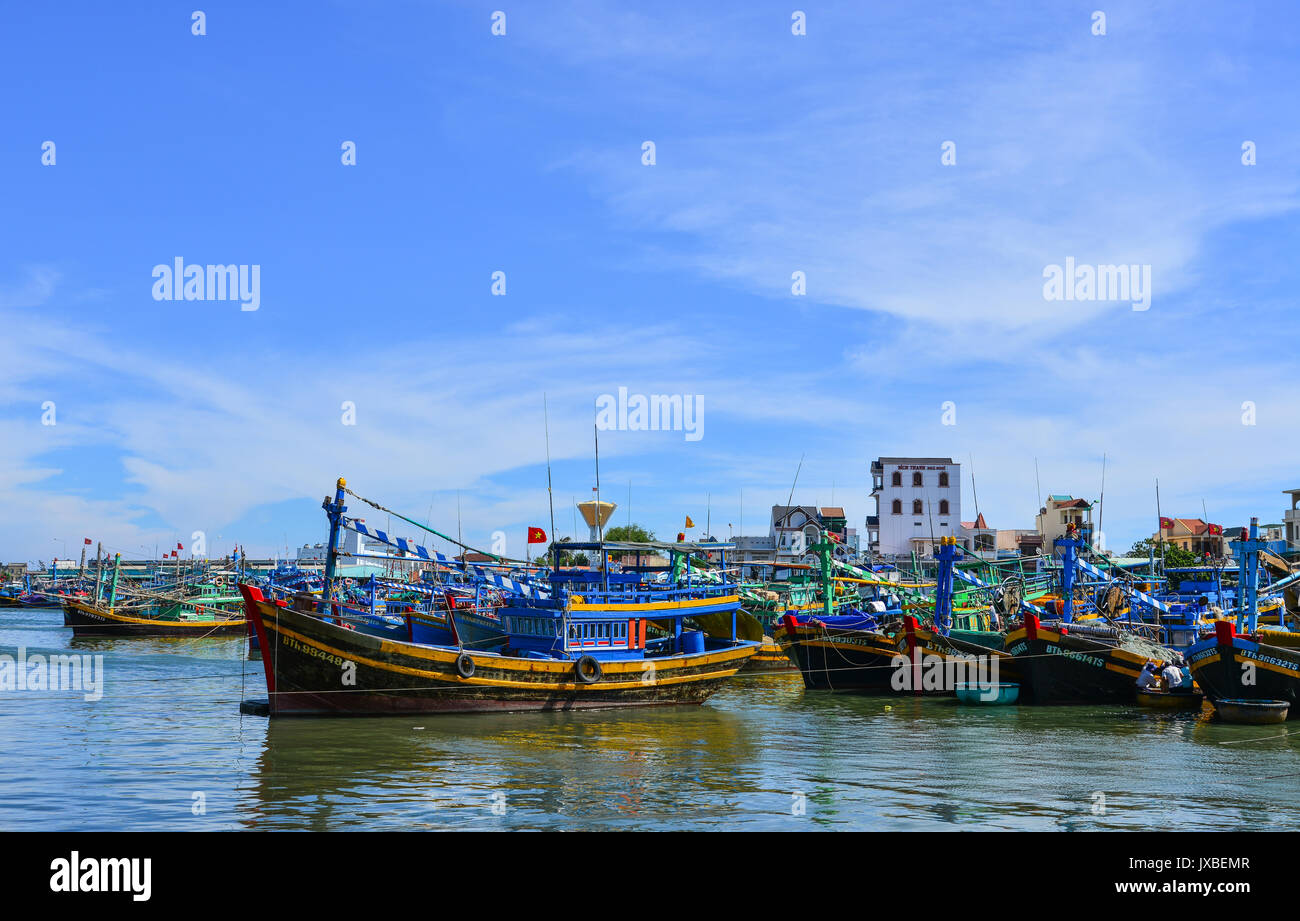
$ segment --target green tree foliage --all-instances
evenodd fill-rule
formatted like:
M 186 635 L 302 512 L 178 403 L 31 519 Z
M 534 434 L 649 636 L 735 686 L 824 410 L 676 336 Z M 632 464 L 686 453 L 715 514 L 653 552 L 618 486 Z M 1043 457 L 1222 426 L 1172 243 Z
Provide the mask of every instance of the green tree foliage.
M 1152 550 L 1157 561 L 1162 558 L 1162 546 L 1164 563 L 1168 567 L 1181 567 L 1197 565 L 1201 560 L 1192 552 L 1176 546 L 1168 542 L 1153 541 L 1149 539 L 1144 539 L 1134 543 L 1129 552 L 1128 556 L 1147 557 Z
M 608 541 L 651 542 L 655 540 L 654 533 L 637 524 L 633 524 L 611 528 L 604 532 L 604 538 Z

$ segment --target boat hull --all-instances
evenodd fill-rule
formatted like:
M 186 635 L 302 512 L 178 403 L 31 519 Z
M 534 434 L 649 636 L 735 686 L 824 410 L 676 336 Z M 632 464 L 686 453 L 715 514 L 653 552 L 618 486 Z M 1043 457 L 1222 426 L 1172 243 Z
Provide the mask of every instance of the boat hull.
M 525 658 L 473 651 L 473 673 L 465 676 L 456 668 L 461 649 L 414 644 L 364 635 L 264 598 L 256 587 L 244 587 L 246 611 L 258 634 L 267 681 L 270 716 L 427 714 L 499 711 L 546 711 L 701 703 L 738 672 L 758 646 L 749 642 L 719 650 L 644 660 L 602 661 L 600 677 L 590 683 L 578 682 L 573 661 Z
M 791 660 L 782 646 L 774 640 L 765 636 L 758 649 L 745 664 L 741 671 L 746 674 L 757 673 L 780 673 L 796 671 L 798 667 L 795 662 Z
M 1229 700 L 1286 701 L 1290 706 L 1290 719 L 1300 717 L 1300 650 L 1259 643 L 1246 636 L 1235 634 L 1231 623 L 1221 622 L 1216 625 L 1216 635 L 1191 646 L 1186 653 L 1187 663 L 1198 685 L 1217 707 L 1220 701 Z
M 1135 694 L 1138 705 L 1146 708 L 1168 710 L 1201 710 L 1205 699 L 1201 692 L 1183 693 L 1173 693 L 1166 691 L 1150 691 L 1138 690 Z
M 978 683 L 958 685 L 956 689 L 956 697 L 963 704 L 993 706 L 1014 704 L 1018 701 L 1020 689 L 1018 683 L 1000 683 L 982 686 Z
M 1030 623 L 1008 632 L 1005 649 L 1014 657 L 1014 665 L 1020 676 L 1022 701 L 1037 704 L 1080 704 L 1135 703 L 1137 688 L 1136 681 L 1147 658 L 1089 637 L 1062 632 L 1041 626 L 1032 615 L 1027 615 Z
M 1258 725 L 1283 723 L 1287 720 L 1291 705 L 1285 701 L 1245 700 L 1229 700 L 1223 699 L 1215 702 L 1216 715 L 1225 722 Z
M 879 632 L 833 628 L 807 622 L 796 622 L 792 617 L 788 617 L 778 639 L 782 648 L 799 669 L 807 690 L 850 691 L 873 694 L 898 694 L 893 685 L 892 677 L 896 669 L 896 658 L 901 655 L 898 640 Z
M 247 631 L 246 620 L 241 617 L 220 620 L 166 621 L 124 615 L 80 601 L 63 601 L 64 626 L 72 629 L 75 636 L 111 636 L 198 637 L 238 635 Z

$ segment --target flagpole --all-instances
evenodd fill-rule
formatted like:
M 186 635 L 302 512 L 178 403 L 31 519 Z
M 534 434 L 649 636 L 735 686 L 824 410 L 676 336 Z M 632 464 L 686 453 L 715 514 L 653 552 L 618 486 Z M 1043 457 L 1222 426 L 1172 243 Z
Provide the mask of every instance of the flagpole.
M 1163 532 L 1163 518 L 1160 507 L 1158 476 L 1155 480 L 1158 520 L 1158 544 L 1161 554 L 1161 574 L 1163 575 L 1165 565 L 1164 561 Z
M 551 462 L 549 451 L 549 425 L 547 401 L 546 395 L 544 392 L 544 427 L 547 463 L 548 502 L 551 528 L 550 535 L 553 547 L 552 558 L 552 572 L 558 569 L 558 549 L 554 548 L 554 544 L 558 539 L 556 533 L 554 511 L 552 483 Z

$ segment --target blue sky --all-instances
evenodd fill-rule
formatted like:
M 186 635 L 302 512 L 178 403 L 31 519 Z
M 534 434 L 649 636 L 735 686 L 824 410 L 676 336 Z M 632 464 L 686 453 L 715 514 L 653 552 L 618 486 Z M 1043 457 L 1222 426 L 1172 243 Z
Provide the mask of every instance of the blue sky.
M 591 495 L 593 400 L 604 392 L 700 394 L 705 437 L 688 442 L 681 432 L 602 432 L 602 491 L 663 537 L 712 511 L 714 533 L 765 531 L 768 506 L 785 500 L 802 455 L 797 501 L 844 505 L 857 527 L 870 511 L 868 464 L 877 455 L 949 455 L 975 468 L 981 510 L 994 527 L 1031 526 L 1036 457 L 1044 490 L 1097 498 L 1105 453 L 1107 541 L 1121 547 L 1154 529 L 1156 476 L 1165 515 L 1279 519 L 1286 488 L 1300 486 L 1300 410 L 1294 398 L 1300 138 L 1300 15 L 1291 3 L 1105 3 L 1106 35 L 1093 35 L 1093 3 L 805 4 L 807 35 L 791 35 L 791 4 L 533 3 L 505 9 L 506 35 L 492 36 L 493 4 L 329 3 L 280 9 L 252 3 L 8 5 L 0 10 L 4 120 L 0 238 L 0 559 L 49 559 L 91 537 L 132 556 L 206 532 L 210 553 L 241 543 L 257 554 L 324 538 L 320 499 L 341 474 L 360 492 L 451 529 L 484 546 L 499 529 L 517 554 L 527 525 L 548 525 L 542 403 L 547 395 L 559 534 L 572 531 L 571 498 Z M 1045 301 L 1042 269 L 1065 261 L 1151 265 L 1151 309 L 1116 301 Z M 260 265 L 261 305 L 152 299 L 154 265 L 185 262 Z M 190 34 L 194 7 L 206 12 L 206 36 Z M 793 271 L 806 273 L 807 295 L 791 295 Z M 342 142 L 356 143 L 356 166 L 340 163 Z M 506 296 L 490 293 L 494 271 L 506 272 Z M 56 165 L 41 165 L 44 141 L 56 142 Z M 941 165 L 943 142 L 956 144 L 956 164 Z M 656 143 L 656 165 L 642 165 L 645 140 Z M 355 425 L 341 424 L 343 401 L 355 404 Z M 962 517 L 975 517 L 968 477 Z

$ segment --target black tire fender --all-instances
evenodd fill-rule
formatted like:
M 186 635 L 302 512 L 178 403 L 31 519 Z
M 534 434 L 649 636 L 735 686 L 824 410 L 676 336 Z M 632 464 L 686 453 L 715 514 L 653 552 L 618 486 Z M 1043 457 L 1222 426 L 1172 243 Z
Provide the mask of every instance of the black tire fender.
M 467 653 L 463 652 L 457 658 L 455 664 L 457 672 L 462 678 L 468 679 L 474 675 L 476 666 L 473 657 Z
M 584 655 L 575 662 L 575 676 L 580 683 L 591 684 L 599 681 L 602 676 L 602 669 L 598 660 L 589 655 Z

